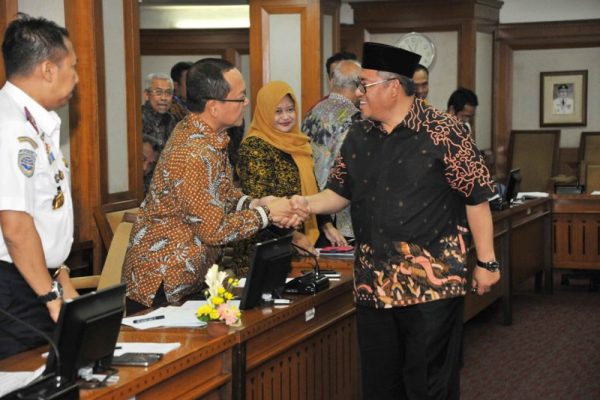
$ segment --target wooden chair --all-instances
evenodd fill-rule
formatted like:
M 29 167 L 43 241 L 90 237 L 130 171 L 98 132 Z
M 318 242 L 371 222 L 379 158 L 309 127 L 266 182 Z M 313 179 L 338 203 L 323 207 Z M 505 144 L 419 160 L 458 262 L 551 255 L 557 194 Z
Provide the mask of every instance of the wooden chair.
M 131 232 L 133 227 L 132 219 L 135 220 L 135 215 L 130 214 L 126 217 L 118 225 L 115 230 L 101 274 L 97 275 L 78 277 L 71 278 L 73 285 L 77 290 L 86 289 L 100 289 L 117 284 L 122 282 L 122 270 Z
M 582 132 L 579 149 L 579 155 L 578 159 L 579 163 L 579 182 L 585 185 L 586 192 L 590 193 L 594 190 L 599 190 L 599 174 L 598 170 L 600 169 L 600 132 Z
M 122 220 L 125 213 L 131 213 L 136 214 L 139 209 L 133 201 L 125 201 L 101 206 L 101 207 L 94 209 L 94 216 L 102 241 L 105 250 L 108 251 L 111 245 L 112 238 L 117 227 Z
M 520 168 L 522 177 L 520 188 L 521 191 L 526 192 L 534 191 L 547 192 L 551 189 L 551 178 L 557 174 L 559 154 L 560 130 L 531 130 L 529 131 L 511 131 L 508 158 L 508 162 L 509 170 Z

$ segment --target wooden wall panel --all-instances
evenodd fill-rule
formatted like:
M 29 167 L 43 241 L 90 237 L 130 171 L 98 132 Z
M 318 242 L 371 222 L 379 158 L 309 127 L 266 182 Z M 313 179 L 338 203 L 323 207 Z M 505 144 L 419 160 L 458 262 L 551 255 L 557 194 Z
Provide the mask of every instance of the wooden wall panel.
M 357 398 L 359 392 L 358 385 L 356 360 L 358 356 L 357 351 L 356 324 L 354 318 L 348 318 L 338 323 L 292 348 L 247 372 L 246 379 L 246 399 L 262 399 L 267 400 L 274 399 L 338 399 L 343 400 Z
M 144 29 L 140 30 L 140 55 L 167 55 L 190 54 L 215 54 L 224 55 L 226 49 L 234 49 L 241 54 L 248 54 L 249 50 L 249 29 L 242 28 L 238 29 Z
M 92 212 L 100 203 L 101 190 L 100 157 L 100 136 L 105 128 L 103 119 L 105 115 L 104 102 L 104 85 L 102 29 L 102 2 L 91 0 L 65 0 L 65 22 L 78 57 L 79 84 L 70 104 L 70 137 L 72 188 L 74 206 L 75 228 L 75 243 L 92 239 L 94 251 L 94 272 L 99 272 L 101 248 L 101 242 Z
M 4 0 L 0 2 L 0 43 L 2 43 L 4 39 L 4 32 L 7 26 L 15 17 L 18 10 L 17 5 L 17 0 Z M 3 86 L 6 79 L 5 75 L 5 71 L 2 57 L 0 57 L 0 87 Z

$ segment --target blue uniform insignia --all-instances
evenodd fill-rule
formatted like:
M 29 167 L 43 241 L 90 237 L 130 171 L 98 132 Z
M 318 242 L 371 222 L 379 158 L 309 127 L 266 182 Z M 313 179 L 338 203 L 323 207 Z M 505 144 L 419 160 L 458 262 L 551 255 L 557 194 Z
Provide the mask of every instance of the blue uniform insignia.
M 19 168 L 24 175 L 28 178 L 32 176 L 35 170 L 36 154 L 33 150 L 25 149 L 20 149 L 18 155 L 18 164 Z

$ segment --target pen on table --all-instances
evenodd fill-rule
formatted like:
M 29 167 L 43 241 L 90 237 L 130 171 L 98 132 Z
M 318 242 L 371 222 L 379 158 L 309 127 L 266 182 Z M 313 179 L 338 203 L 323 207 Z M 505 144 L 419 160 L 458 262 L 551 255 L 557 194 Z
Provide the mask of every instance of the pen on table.
M 142 318 L 134 320 L 133 321 L 134 324 L 139 323 L 147 322 L 162 319 L 166 318 L 165 317 L 164 315 L 157 315 L 159 316 L 155 316 L 146 318 Z

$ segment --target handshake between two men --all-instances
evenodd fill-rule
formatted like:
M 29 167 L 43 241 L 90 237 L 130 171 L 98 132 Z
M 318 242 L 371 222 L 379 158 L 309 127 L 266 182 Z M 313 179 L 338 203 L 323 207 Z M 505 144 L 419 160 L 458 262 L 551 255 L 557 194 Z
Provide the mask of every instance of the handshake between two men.
M 295 195 L 290 198 L 279 198 L 272 196 L 267 196 L 260 199 L 256 205 L 259 206 L 267 205 L 270 211 L 271 219 L 276 226 L 284 228 L 297 227 L 308 218 L 310 214 L 333 214 L 344 208 L 351 202 L 328 189 L 326 189 L 318 193 L 307 197 L 298 195 Z

